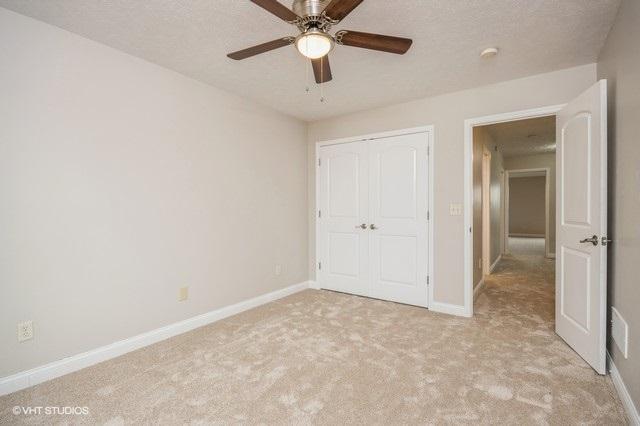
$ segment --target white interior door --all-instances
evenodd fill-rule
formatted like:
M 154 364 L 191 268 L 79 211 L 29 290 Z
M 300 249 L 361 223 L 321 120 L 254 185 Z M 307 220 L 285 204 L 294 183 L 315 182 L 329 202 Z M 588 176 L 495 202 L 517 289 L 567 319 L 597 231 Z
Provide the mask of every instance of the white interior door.
M 557 203 L 560 219 L 557 224 L 557 237 L 558 255 L 556 273 L 556 332 L 600 374 L 605 374 L 606 292 L 606 268 L 607 248 L 601 239 L 607 235 L 606 219 L 607 207 L 607 166 L 606 81 L 602 80 L 567 105 L 557 116 Z
M 369 266 L 368 191 L 369 169 L 368 147 L 366 142 L 355 142 L 321 147 L 319 151 L 320 166 L 318 170 L 319 187 L 318 237 L 318 280 L 323 288 L 366 296 L 369 296 Z
M 373 140 L 369 142 L 370 158 L 370 199 L 371 297 L 427 307 L 428 226 L 427 218 L 428 204 L 428 168 L 427 137 L 425 133 L 418 133 Z

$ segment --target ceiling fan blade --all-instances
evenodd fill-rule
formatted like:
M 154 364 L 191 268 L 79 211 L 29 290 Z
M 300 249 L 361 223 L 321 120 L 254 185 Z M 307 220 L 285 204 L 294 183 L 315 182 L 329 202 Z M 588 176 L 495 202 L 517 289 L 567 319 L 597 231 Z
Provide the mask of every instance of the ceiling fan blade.
M 340 21 L 353 11 L 364 0 L 333 0 L 324 10 L 325 15 L 335 21 Z
M 295 39 L 292 37 L 285 37 L 280 39 L 275 40 L 258 45 L 245 49 L 228 54 L 227 56 L 232 59 L 236 60 L 240 60 L 244 59 L 263 53 L 289 45 L 293 43 Z
M 344 30 L 336 33 L 336 42 L 343 45 L 381 51 L 398 54 L 405 54 L 412 45 L 412 41 L 411 39 L 375 34 Z
M 283 5 L 277 0 L 250 0 L 255 4 L 261 7 L 276 16 L 287 22 L 292 23 L 300 18 L 292 11 L 288 8 Z
M 313 68 L 315 79 L 318 84 L 324 83 L 332 80 L 332 75 L 328 55 L 325 55 L 324 57 L 317 59 L 311 60 Z

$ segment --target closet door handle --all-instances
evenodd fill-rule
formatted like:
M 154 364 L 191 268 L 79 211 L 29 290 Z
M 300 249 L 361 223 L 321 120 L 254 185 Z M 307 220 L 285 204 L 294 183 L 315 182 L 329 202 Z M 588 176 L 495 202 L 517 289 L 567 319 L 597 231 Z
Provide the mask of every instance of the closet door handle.
M 374 224 L 370 224 L 369 228 L 372 230 L 380 229 Z
M 360 224 L 362 225 L 356 225 L 355 228 L 357 229 L 359 228 L 364 230 L 367 229 L 367 225 L 364 223 Z

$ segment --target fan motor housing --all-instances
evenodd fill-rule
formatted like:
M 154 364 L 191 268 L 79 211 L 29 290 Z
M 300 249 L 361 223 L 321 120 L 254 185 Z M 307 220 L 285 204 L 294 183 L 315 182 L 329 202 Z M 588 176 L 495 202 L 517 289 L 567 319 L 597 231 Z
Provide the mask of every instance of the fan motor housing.
M 301 17 L 316 16 L 320 16 L 322 12 L 331 1 L 332 0 L 294 0 L 292 7 L 292 11 Z

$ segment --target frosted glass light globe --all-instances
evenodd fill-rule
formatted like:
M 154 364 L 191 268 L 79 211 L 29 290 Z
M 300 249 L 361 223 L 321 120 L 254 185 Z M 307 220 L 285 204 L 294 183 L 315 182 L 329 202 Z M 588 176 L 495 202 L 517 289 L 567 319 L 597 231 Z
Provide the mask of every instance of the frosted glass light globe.
M 299 52 L 304 56 L 310 59 L 318 59 L 325 56 L 332 50 L 334 42 L 331 36 L 318 30 L 311 30 L 306 33 L 301 34 L 296 41 L 296 46 Z

